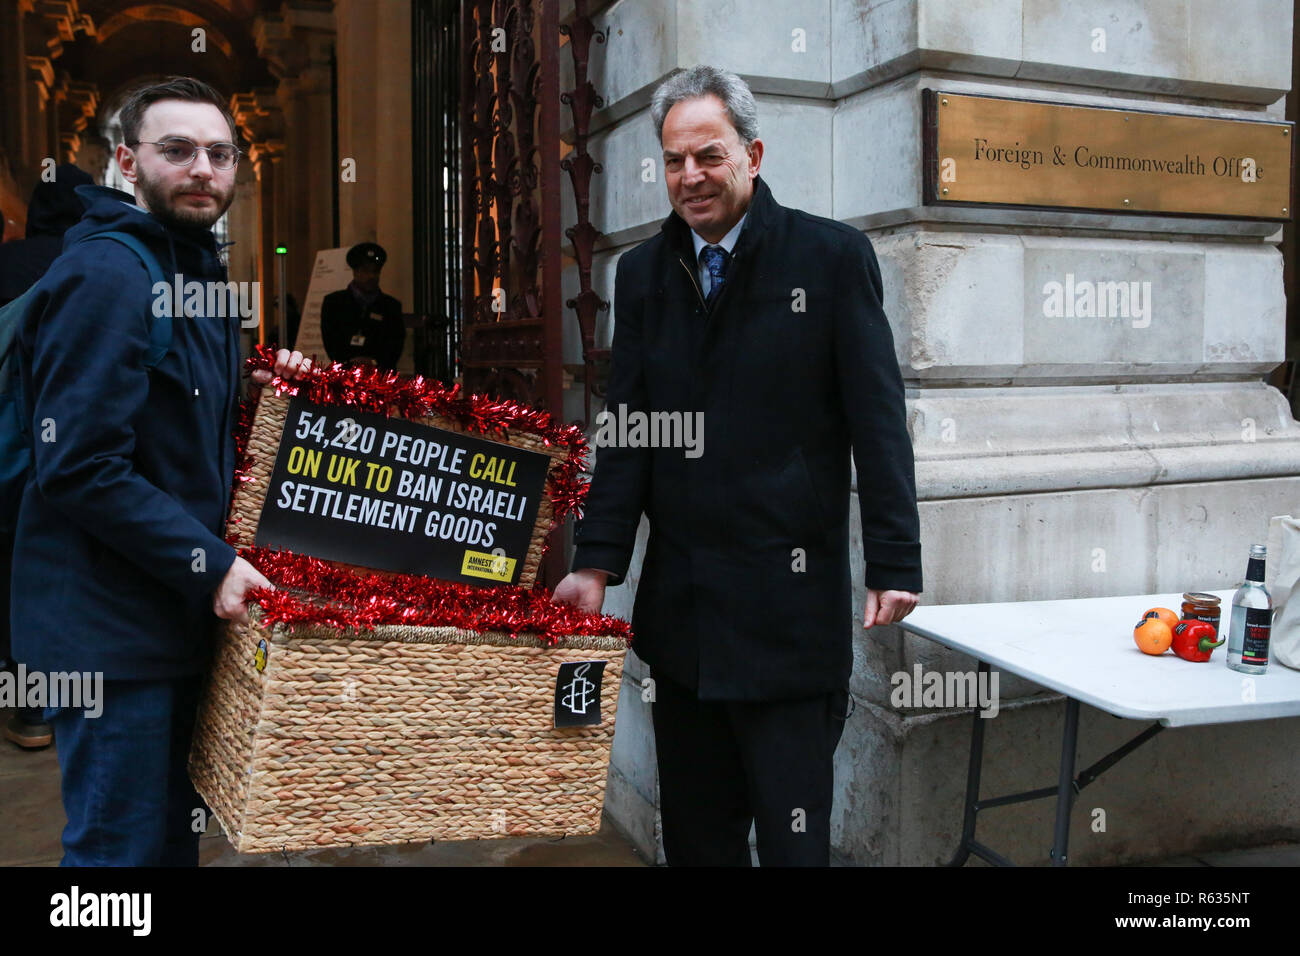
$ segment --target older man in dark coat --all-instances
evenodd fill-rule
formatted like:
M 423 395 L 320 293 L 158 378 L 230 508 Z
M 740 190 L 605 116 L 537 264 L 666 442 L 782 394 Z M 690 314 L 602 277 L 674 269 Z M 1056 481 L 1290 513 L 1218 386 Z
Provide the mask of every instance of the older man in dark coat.
M 856 462 L 867 588 L 865 627 L 893 623 L 913 610 L 922 581 L 913 456 L 905 418 L 904 391 L 882 300 L 880 272 L 868 238 L 850 226 L 779 205 L 758 173 L 763 153 L 752 94 L 735 74 L 701 66 L 672 76 L 657 90 L 651 107 L 663 148 L 666 184 L 673 211 L 658 234 L 620 257 L 616 273 L 613 364 L 607 409 L 643 425 L 609 430 L 636 439 L 599 450 L 571 573 L 556 590 L 554 599 L 599 609 L 607 586 L 623 582 L 643 511 L 650 520 L 650 534 L 634 609 L 635 650 L 651 669 L 665 855 L 670 864 L 749 865 L 748 832 L 755 823 L 760 861 L 768 864 L 825 865 L 828 860 L 833 757 L 845 723 L 852 658 L 852 588 L 849 559 L 850 448 Z M 673 411 L 704 426 L 695 448 L 664 447 L 662 424 Z

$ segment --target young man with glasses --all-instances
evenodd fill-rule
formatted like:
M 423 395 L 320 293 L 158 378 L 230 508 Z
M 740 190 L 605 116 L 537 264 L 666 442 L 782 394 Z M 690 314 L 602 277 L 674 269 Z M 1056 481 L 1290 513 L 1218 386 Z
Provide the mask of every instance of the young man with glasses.
M 247 620 L 246 592 L 270 584 L 223 540 L 234 467 L 233 427 L 238 390 L 238 315 L 174 314 L 169 336 L 158 341 L 156 300 L 145 260 L 128 244 L 102 235 L 120 232 L 144 247 L 169 281 L 226 282 L 211 228 L 232 203 L 238 157 L 233 120 L 220 94 L 199 80 L 176 76 L 130 94 L 121 112 L 124 140 L 115 157 L 136 195 L 96 186 L 77 187 L 87 212 L 65 236 L 64 252 L 36 287 L 37 299 L 19 332 L 24 398 L 33 437 L 33 461 L 19 510 L 13 567 L 11 617 L 14 654 L 31 671 L 89 674 L 104 682 L 95 709 L 54 701 L 45 718 L 53 723 L 66 812 L 63 865 L 195 865 L 205 812 L 187 777 L 186 765 L 200 682 L 218 618 Z M 281 350 L 275 371 L 294 377 L 311 366 L 300 354 Z

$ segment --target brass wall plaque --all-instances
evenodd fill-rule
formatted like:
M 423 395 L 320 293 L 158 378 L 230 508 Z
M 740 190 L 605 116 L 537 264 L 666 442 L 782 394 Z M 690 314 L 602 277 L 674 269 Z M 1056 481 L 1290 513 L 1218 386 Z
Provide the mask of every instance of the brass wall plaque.
M 1292 122 L 1230 120 L 1121 109 L 1089 107 L 924 90 L 925 203 L 1081 209 L 1095 211 L 1270 220 L 1291 218 Z

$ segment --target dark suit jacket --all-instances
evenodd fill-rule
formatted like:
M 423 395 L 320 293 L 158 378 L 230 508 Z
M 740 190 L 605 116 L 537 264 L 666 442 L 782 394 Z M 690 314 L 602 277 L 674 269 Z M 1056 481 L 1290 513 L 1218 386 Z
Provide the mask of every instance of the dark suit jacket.
M 634 648 L 654 671 L 697 690 L 702 699 L 782 699 L 843 689 L 850 675 L 854 626 L 849 558 L 850 446 L 856 465 L 868 588 L 923 590 L 912 444 L 907 430 L 903 386 L 882 301 L 880 271 L 868 238 L 853 227 L 778 205 L 760 177 L 720 295 L 707 312 L 699 287 L 689 228 L 674 212 L 657 235 L 621 256 L 616 268 L 614 353 L 607 410 L 703 412 L 703 454 L 688 458 L 681 447 L 600 447 L 582 521 L 577 525 L 574 568 L 604 568 L 618 585 L 629 566 L 641 513 L 650 520 L 650 534 L 634 608 Z
M 342 363 L 361 356 L 374 358 L 379 368 L 389 370 L 395 369 L 403 348 L 406 334 L 399 300 L 381 292 L 375 302 L 364 312 L 348 287 L 323 297 L 321 309 L 321 327 L 323 344 L 330 359 Z M 363 341 L 357 345 L 352 344 L 353 336 L 360 336 Z M 378 320 L 371 318 L 372 314 L 383 316 Z

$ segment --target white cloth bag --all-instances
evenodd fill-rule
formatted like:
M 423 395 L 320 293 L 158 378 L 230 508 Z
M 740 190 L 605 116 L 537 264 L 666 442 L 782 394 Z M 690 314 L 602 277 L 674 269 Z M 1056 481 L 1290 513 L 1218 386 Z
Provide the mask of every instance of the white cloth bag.
M 1273 601 L 1274 613 L 1270 641 L 1270 659 L 1290 668 L 1300 669 L 1300 520 L 1289 515 L 1271 517 L 1267 545 L 1266 586 Z

